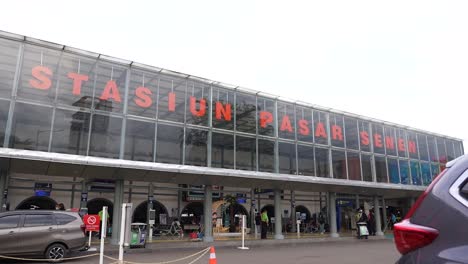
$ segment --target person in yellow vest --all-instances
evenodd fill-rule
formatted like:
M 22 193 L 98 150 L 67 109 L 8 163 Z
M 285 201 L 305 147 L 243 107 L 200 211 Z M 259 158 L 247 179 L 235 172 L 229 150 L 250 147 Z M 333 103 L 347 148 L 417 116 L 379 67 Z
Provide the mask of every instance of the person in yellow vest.
M 266 210 L 265 209 L 262 211 L 261 218 L 261 239 L 266 239 L 267 237 L 267 231 L 269 223 L 269 220 L 268 215 Z

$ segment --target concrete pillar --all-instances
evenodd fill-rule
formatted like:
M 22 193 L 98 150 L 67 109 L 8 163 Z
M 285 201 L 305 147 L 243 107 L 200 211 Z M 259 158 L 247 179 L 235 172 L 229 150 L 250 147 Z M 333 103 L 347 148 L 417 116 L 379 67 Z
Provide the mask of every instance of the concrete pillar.
M 1 205 L 0 211 L 2 212 L 6 211 L 7 207 L 7 192 L 8 194 L 7 182 L 8 170 L 6 170 L 3 168 L 1 169 L 0 170 L 0 207 Z
M 385 199 L 386 198 L 382 197 L 382 201 L 383 223 L 383 232 L 385 232 L 388 224 L 387 219 L 388 219 L 386 207 Z
M 81 189 L 80 209 L 81 210 L 85 209 L 87 212 L 87 207 L 88 193 L 86 181 L 87 180 L 83 179 Z
M 291 190 L 291 216 L 290 220 L 292 225 L 291 226 L 291 232 L 294 233 L 296 232 L 296 218 L 295 201 L 295 194 L 293 190 Z
M 122 210 L 122 206 L 124 199 L 124 181 L 122 180 L 116 180 L 115 182 L 114 201 L 113 207 L 112 226 L 112 234 L 110 243 L 113 245 L 118 245 L 120 237 L 121 219 Z
M 356 204 L 354 209 L 356 209 L 360 207 L 360 200 L 359 195 L 356 195 L 356 199 L 355 197 L 356 201 Z
M 330 236 L 333 237 L 339 237 L 339 233 L 338 235 L 337 230 L 336 209 L 336 193 L 329 193 L 329 212 L 330 218 L 329 222 L 330 228 Z
M 150 214 L 150 210 L 153 209 L 154 193 L 154 188 L 152 183 L 149 183 L 148 188 L 148 196 L 147 213 L 147 223 L 149 227 Z
M 284 237 L 282 234 L 282 221 L 281 202 L 281 191 L 279 190 L 275 190 L 274 193 L 274 197 L 275 225 L 274 223 L 275 229 L 275 234 L 274 238 L 279 240 L 280 239 L 284 239 Z
M 256 205 L 254 189 L 253 187 L 250 194 L 251 200 L 250 218 L 250 227 L 251 233 L 255 232 L 253 231 L 255 227 L 255 213 Z
M 206 242 L 213 242 L 214 240 L 212 234 L 212 187 L 211 185 L 207 185 L 205 186 L 204 207 L 204 234 L 203 241 Z
M 376 229 L 376 235 L 378 236 L 382 236 L 384 235 L 381 228 L 381 219 L 379 209 L 379 200 L 378 196 L 374 196 L 374 213 Z

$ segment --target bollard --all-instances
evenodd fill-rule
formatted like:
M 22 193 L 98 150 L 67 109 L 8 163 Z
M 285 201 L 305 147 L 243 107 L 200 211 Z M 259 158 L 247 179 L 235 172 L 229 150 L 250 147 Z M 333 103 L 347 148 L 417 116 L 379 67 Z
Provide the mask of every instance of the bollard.
M 297 238 L 300 238 L 300 226 L 301 220 L 298 220 L 296 221 L 297 225 Z
M 126 205 L 124 202 L 122 205 L 121 228 L 120 234 L 119 249 L 119 263 L 123 263 L 124 244 L 125 227 L 126 223 L 126 217 L 125 219 L 126 213 Z
M 246 221 L 246 215 L 242 215 L 242 228 L 241 232 L 242 236 L 242 246 L 237 248 L 241 249 L 250 249 L 247 247 L 245 247 L 245 237 Z
M 101 219 L 102 224 L 101 231 L 100 252 L 100 255 L 99 264 L 103 264 L 104 254 L 104 240 L 106 236 L 107 226 L 107 212 L 108 208 L 109 207 L 105 206 L 103 208 L 102 221 Z

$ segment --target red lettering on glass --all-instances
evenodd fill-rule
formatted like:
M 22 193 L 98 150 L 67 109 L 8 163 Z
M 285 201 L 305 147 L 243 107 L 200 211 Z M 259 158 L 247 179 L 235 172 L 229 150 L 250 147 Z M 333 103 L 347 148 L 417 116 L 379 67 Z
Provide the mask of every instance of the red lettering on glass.
M 202 98 L 202 99 L 199 100 L 199 104 L 200 104 L 199 110 L 196 109 L 196 103 L 197 99 L 195 97 L 191 96 L 190 97 L 190 110 L 193 116 L 202 117 L 205 115 L 206 109 L 206 100 Z
M 260 119 L 260 127 L 265 128 L 266 128 L 267 124 L 272 123 L 273 119 L 273 117 L 272 113 L 266 111 L 262 111 L 259 113 Z
M 139 106 L 143 108 L 147 108 L 151 106 L 152 104 L 152 100 L 151 96 L 152 94 L 151 90 L 145 87 L 139 86 L 141 87 L 137 87 L 135 91 L 136 98 L 134 98 L 134 102 Z
M 286 131 L 286 130 L 292 133 L 293 131 L 290 120 L 288 115 L 284 115 L 282 121 L 280 129 L 282 131 Z
M 341 127 L 337 125 L 333 125 L 332 128 L 332 137 L 334 140 L 338 140 L 343 141 L 342 129 Z
M 220 102 L 216 102 L 215 111 L 215 118 L 219 120 L 221 120 L 223 117 L 225 121 L 231 121 L 231 104 L 227 103 L 226 103 L 223 108 L 223 104 Z
M 324 125 L 322 122 L 318 122 L 316 126 L 315 135 L 317 137 L 327 138 L 327 136 Z
M 107 100 L 110 98 L 117 102 L 121 102 L 121 99 L 120 94 L 115 81 L 113 80 L 109 80 L 106 84 L 105 88 L 104 89 L 100 98 L 102 100 Z
M 394 142 L 392 137 L 388 136 L 386 136 L 385 139 L 385 141 L 387 149 L 394 149 Z
M 403 139 L 399 138 L 398 141 L 398 150 L 403 152 L 404 150 L 405 152 L 405 143 Z
M 382 140 L 382 136 L 379 134 L 375 133 L 374 136 L 374 146 L 381 148 L 383 147 Z
M 309 135 L 310 131 L 309 127 L 308 126 L 308 121 L 303 119 L 302 119 L 298 121 L 299 128 L 299 132 L 300 134 L 305 136 Z
M 81 95 L 81 89 L 83 81 L 88 81 L 89 77 L 88 75 L 78 74 L 79 73 L 70 72 L 67 76 L 71 79 L 73 80 L 73 89 L 72 91 L 73 95 L 77 95 L 77 96 Z
M 176 94 L 174 92 L 170 92 L 168 95 L 168 111 L 173 112 L 175 112 L 175 106 Z
M 50 88 L 51 86 L 51 81 L 50 77 L 52 77 L 52 72 L 48 67 L 42 66 L 36 66 L 32 68 L 32 76 L 36 79 L 32 79 L 28 82 L 31 86 L 31 87 L 42 90 L 46 90 Z
M 408 151 L 411 153 L 417 153 L 416 148 L 416 143 L 414 141 L 410 141 L 409 139 L 408 144 Z
M 360 133 L 361 143 L 362 145 L 366 145 L 368 146 L 370 144 L 368 132 L 364 131 L 361 131 Z

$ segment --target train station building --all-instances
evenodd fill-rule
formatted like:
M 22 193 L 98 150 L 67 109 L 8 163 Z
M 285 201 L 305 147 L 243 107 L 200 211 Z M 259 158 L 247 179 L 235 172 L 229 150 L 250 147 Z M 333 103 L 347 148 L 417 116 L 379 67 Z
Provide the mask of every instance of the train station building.
M 350 229 L 350 222 L 357 207 L 380 208 L 376 217 L 382 228 L 389 212 L 405 214 L 411 204 L 448 162 L 464 153 L 462 141 L 456 138 L 297 101 L 176 72 L 6 32 L 0 32 L 0 185 L 2 210 L 29 209 L 54 209 L 56 203 L 62 203 L 67 207 L 95 214 L 104 206 L 109 206 L 112 224 L 112 242 L 117 243 L 121 204 L 128 201 L 134 205 L 133 222 L 146 222 L 149 208 L 156 209 L 156 225 L 169 225 L 175 218 L 189 226 L 198 225 L 204 231 L 206 241 L 211 241 L 218 233 L 235 231 L 239 215 L 248 215 L 251 228 L 255 212 L 265 209 L 274 221 L 273 238 L 282 239 L 284 233 L 294 231 L 296 219 L 301 219 L 304 230 L 315 224 L 320 213 L 327 215 L 328 231 L 332 237 Z M 235 198 L 235 203 L 226 203 L 226 197 Z

